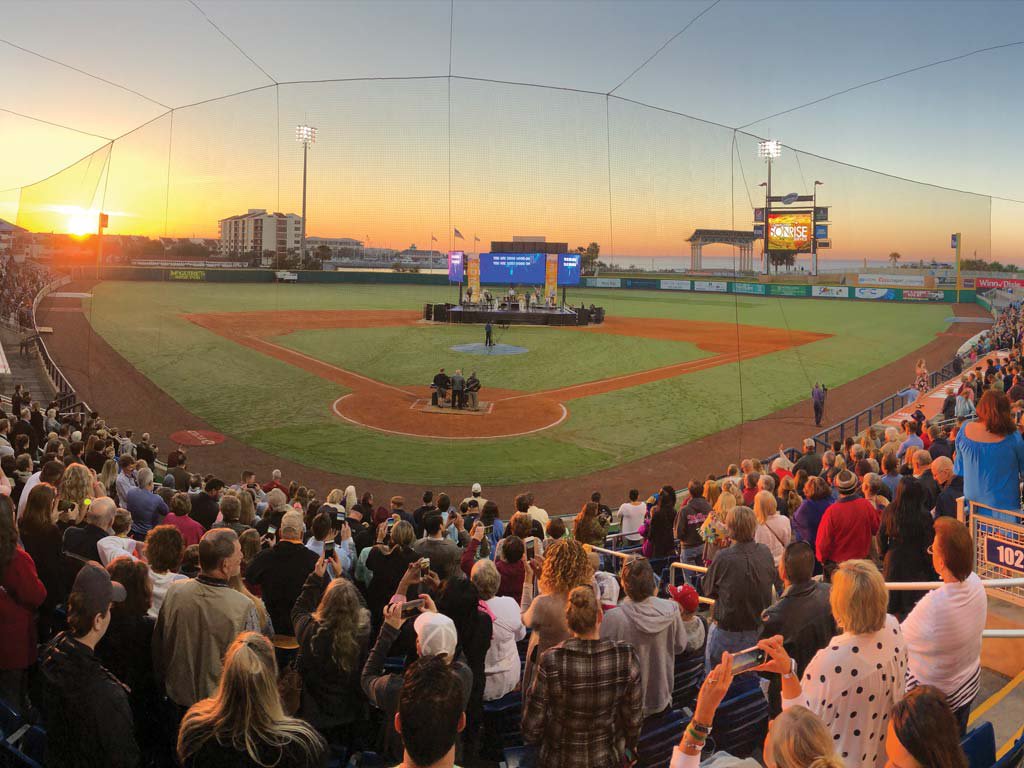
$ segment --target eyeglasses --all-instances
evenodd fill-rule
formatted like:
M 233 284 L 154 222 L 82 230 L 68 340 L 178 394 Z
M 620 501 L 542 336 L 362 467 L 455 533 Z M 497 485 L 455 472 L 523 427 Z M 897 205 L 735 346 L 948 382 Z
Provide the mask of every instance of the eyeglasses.
M 928 555 L 934 555 L 934 545 L 929 545 L 926 550 Z

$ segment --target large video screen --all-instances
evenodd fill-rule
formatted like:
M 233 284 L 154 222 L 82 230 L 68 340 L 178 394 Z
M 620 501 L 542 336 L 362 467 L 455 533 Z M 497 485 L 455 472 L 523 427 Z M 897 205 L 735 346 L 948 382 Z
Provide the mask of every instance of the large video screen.
M 464 251 L 450 251 L 448 254 L 448 275 L 450 283 L 462 283 L 464 272 Z
M 545 284 L 546 268 L 546 255 L 538 253 L 480 253 L 480 284 L 527 285 L 541 285 Z
M 811 213 L 769 213 L 769 220 L 768 224 L 769 234 L 768 246 L 770 250 L 803 251 L 810 251 L 812 234 Z
M 581 258 L 580 254 L 560 254 L 558 257 L 558 266 L 557 281 L 559 286 L 578 286 L 580 283 L 581 271 Z

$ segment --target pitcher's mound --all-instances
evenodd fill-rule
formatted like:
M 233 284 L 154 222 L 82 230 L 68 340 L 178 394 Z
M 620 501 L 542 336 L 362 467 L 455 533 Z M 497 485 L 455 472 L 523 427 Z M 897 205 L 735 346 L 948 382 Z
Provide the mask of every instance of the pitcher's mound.
M 506 344 L 498 344 L 488 347 L 482 343 L 459 344 L 450 347 L 451 351 L 470 354 L 485 355 L 513 355 L 522 354 L 528 352 L 528 348 Z
M 461 409 L 453 408 L 447 405 L 442 408 L 431 404 L 431 400 L 427 399 L 419 399 L 409 409 L 416 410 L 425 413 L 456 415 L 475 415 L 480 416 L 488 414 L 493 411 L 493 403 L 485 401 L 479 401 L 477 409 L 465 408 Z

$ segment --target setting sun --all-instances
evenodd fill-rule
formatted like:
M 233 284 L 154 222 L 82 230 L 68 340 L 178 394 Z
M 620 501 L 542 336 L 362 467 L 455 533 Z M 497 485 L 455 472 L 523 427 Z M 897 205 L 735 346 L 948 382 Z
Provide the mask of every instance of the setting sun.
M 95 233 L 98 226 L 98 211 L 86 210 L 80 210 L 69 214 L 67 230 L 70 234 L 81 236 Z

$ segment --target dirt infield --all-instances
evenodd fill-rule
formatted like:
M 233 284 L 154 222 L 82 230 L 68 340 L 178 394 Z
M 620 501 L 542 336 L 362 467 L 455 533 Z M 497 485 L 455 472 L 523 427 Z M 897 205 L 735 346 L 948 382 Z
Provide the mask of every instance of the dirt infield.
M 623 389 L 747 359 L 827 338 L 824 334 L 710 322 L 663 319 L 611 318 L 599 326 L 559 329 L 565 333 L 584 332 L 694 343 L 701 350 L 716 353 L 709 357 L 556 389 L 528 392 L 487 388 L 486 394 L 493 406 L 487 414 L 474 418 L 428 412 L 415 406 L 432 395 L 429 386 L 395 387 L 269 341 L 265 338 L 302 330 L 384 327 L 397 327 L 420 323 L 418 312 L 354 310 L 304 311 L 187 314 L 185 319 L 230 340 L 344 386 L 353 391 L 333 403 L 334 414 L 351 423 L 395 435 L 457 439 L 487 439 L 516 437 L 535 433 L 561 424 L 569 414 L 565 403 L 575 399 Z
M 553 513 L 575 512 L 592 491 L 600 490 L 611 503 L 622 499 L 633 486 L 645 492 L 666 482 L 677 484 L 721 470 L 742 456 L 767 456 L 781 443 L 792 445 L 815 431 L 809 400 L 767 416 L 617 467 L 576 477 L 533 484 L 485 488 L 485 496 L 496 501 L 507 517 L 515 494 L 527 490 L 535 492 L 538 504 Z M 182 429 L 213 430 L 211 426 L 187 410 L 151 382 L 95 333 L 81 311 L 65 311 L 79 306 L 79 299 L 46 299 L 39 309 L 39 323 L 54 327 L 54 334 L 47 338 L 48 349 L 83 399 L 105 416 L 112 425 L 149 432 L 164 454 L 174 447 L 168 436 Z M 193 467 L 234 482 L 243 468 L 252 469 L 263 479 L 274 468 L 280 468 L 286 479 L 295 479 L 325 494 L 328 489 L 354 483 L 359 491 L 369 490 L 380 499 L 396 493 L 415 500 L 425 490 L 419 486 L 364 479 L 308 467 L 267 453 L 228 436 L 222 445 L 190 448 L 189 453 Z M 831 424 L 906 386 L 917 358 L 923 356 L 933 365 L 949 360 L 963 341 L 979 330 L 971 324 L 954 324 L 927 345 L 882 368 L 830 391 L 826 418 Z M 987 313 L 976 304 L 954 305 L 955 315 L 984 317 Z M 77 281 L 67 291 L 89 291 L 93 282 Z M 465 489 L 449 488 L 455 494 Z

